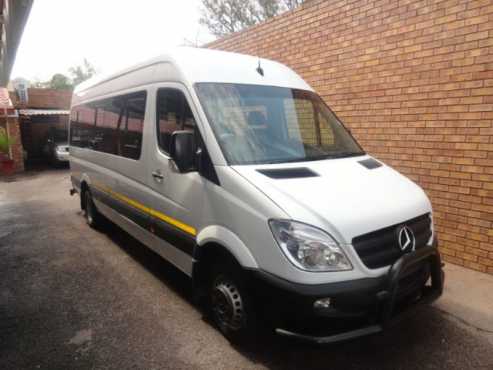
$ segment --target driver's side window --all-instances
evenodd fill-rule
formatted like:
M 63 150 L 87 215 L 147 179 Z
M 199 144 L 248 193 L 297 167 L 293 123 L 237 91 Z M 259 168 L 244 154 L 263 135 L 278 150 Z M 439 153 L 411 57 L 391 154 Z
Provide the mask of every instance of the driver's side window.
M 187 131 L 194 131 L 195 129 L 196 123 L 189 105 L 183 92 L 177 89 L 168 88 L 158 89 L 156 106 L 157 128 L 157 133 L 159 146 L 165 153 L 169 153 L 169 148 L 172 134 L 176 131 L 186 130 Z

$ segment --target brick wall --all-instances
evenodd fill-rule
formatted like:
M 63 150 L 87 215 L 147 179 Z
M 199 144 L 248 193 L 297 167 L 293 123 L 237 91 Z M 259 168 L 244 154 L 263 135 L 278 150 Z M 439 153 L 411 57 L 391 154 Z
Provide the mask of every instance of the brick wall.
M 28 88 L 28 105 L 19 104 L 18 95 L 14 92 L 10 92 L 10 97 L 14 106 L 18 109 L 25 108 L 50 109 L 62 109 L 69 110 L 70 106 L 72 94 L 72 90 L 58 90 L 54 89 L 32 88 Z
M 350 128 L 366 150 L 419 183 L 431 198 L 434 207 L 436 227 L 445 260 L 477 270 L 493 273 L 493 4 L 493 0 L 334 0 L 328 1 L 310 0 L 302 7 L 227 38 L 211 43 L 208 47 L 246 53 L 273 59 L 289 65 L 309 82 Z

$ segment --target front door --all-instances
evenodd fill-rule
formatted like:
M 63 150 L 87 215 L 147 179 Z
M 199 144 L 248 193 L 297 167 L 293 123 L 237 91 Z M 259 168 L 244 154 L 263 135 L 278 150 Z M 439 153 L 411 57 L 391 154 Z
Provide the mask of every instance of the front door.
M 188 130 L 196 132 L 197 128 L 195 116 L 192 110 L 186 89 L 181 84 L 169 84 L 158 87 L 154 92 L 156 105 L 153 138 L 150 142 L 149 149 L 148 175 L 147 179 L 151 192 L 150 196 L 152 220 L 151 230 L 156 236 L 164 241 L 162 248 L 167 248 L 166 253 L 168 259 L 178 267 L 187 273 L 191 273 L 193 251 L 195 246 L 195 238 L 200 224 L 203 207 L 204 180 L 198 172 L 180 173 L 169 155 L 169 147 L 172 133 L 179 130 Z M 191 157 L 195 153 L 190 153 Z

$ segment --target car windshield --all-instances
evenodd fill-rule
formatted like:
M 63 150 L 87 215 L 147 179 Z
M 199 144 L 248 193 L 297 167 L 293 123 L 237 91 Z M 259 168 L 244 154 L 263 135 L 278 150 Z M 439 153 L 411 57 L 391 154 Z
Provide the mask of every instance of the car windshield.
M 365 153 L 335 115 L 315 93 L 303 90 L 277 87 L 239 84 L 211 83 L 198 83 L 194 86 L 221 148 L 229 164 L 234 165 L 280 163 L 306 161 L 362 155 Z

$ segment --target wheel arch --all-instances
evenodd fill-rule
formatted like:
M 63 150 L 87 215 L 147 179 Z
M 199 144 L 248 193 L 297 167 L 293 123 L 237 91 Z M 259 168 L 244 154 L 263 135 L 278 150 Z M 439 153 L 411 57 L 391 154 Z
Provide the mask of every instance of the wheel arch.
M 194 263 L 192 273 L 193 284 L 196 298 L 199 300 L 205 296 L 210 269 L 218 259 L 228 260 L 236 265 L 243 270 L 248 269 L 257 269 L 258 266 L 254 258 L 246 246 L 239 237 L 229 230 L 221 226 L 210 226 L 199 233 L 197 237 L 197 245 L 194 254 Z
M 200 231 L 196 238 L 197 242 L 196 250 L 193 257 L 197 260 L 200 260 L 201 255 L 205 253 L 204 251 L 212 246 L 219 246 L 225 249 L 228 253 L 232 255 L 235 259 L 243 268 L 256 269 L 258 268 L 258 264 L 249 249 L 237 235 L 230 230 L 222 226 L 217 225 L 213 225 L 207 227 Z

